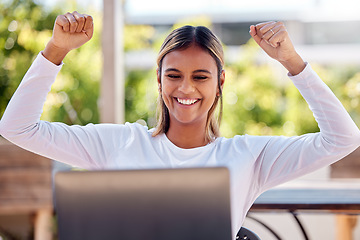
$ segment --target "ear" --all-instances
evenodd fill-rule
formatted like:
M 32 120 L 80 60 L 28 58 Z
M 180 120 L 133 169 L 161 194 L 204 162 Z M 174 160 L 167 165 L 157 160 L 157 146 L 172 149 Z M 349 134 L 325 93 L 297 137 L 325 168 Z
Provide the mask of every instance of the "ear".
M 159 92 L 161 92 L 161 73 L 159 68 L 157 68 L 156 71 L 157 76 L 158 88 Z
M 220 85 L 221 90 L 222 92 L 223 88 L 225 81 L 225 70 L 222 70 L 220 77 Z M 219 92 L 216 93 L 219 94 Z

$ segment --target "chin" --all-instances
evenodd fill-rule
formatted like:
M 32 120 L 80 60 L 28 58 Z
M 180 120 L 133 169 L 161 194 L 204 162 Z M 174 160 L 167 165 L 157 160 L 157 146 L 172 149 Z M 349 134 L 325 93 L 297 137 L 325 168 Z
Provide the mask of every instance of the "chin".
M 182 117 L 174 119 L 177 123 L 185 126 L 196 126 L 202 123 L 202 122 L 206 122 L 206 118 L 205 120 L 203 119 L 199 119 L 189 118 Z

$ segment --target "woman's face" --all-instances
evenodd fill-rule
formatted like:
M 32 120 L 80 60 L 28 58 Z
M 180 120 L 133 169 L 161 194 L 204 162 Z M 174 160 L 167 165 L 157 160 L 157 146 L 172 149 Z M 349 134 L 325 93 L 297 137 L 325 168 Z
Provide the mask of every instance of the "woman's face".
M 218 72 L 215 60 L 207 51 L 195 45 L 193 45 L 183 50 L 178 50 L 168 53 L 163 59 L 161 73 L 158 74 L 158 81 L 160 85 L 163 100 L 169 111 L 170 117 L 170 127 L 176 124 L 194 124 L 196 123 L 205 124 L 209 110 L 213 104 L 216 96 L 219 92 L 218 85 Z M 220 78 L 222 87 L 224 81 L 224 71 Z M 161 79 L 159 75 L 161 74 Z

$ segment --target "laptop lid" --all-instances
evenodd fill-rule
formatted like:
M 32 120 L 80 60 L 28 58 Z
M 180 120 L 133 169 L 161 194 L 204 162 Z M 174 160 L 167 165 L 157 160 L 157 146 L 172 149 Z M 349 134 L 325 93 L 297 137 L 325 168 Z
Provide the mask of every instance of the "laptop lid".
M 109 171 L 59 172 L 55 177 L 55 194 L 59 236 L 60 240 L 69 239 L 123 239 L 130 240 L 134 239 L 179 240 L 222 240 L 231 239 L 230 195 L 229 172 L 227 168 L 186 168 L 180 169 L 122 170 Z

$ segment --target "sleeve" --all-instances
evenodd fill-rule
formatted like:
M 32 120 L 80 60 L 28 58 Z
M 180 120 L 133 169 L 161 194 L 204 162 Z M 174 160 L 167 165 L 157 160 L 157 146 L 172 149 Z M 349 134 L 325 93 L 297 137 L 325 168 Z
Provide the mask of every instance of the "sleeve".
M 311 68 L 308 63 L 306 67 L 300 74 L 293 76 L 288 75 L 292 81 L 308 104 L 317 122 L 320 129 L 320 133 L 312 133 L 294 137 L 274 136 L 276 137 L 259 137 L 248 142 L 248 146 L 253 155 L 255 160 L 254 171 L 259 194 L 264 191 L 279 184 L 283 183 L 329 165 L 346 156 L 360 146 L 360 131 L 338 99 L 326 85 Z
M 126 132 L 130 134 L 131 130 L 128 125 L 102 124 L 82 126 L 75 125 L 71 126 L 61 123 L 52 123 L 40 120 L 44 103 L 54 81 L 61 67 L 53 64 L 39 53 L 39 54 L 29 69 L 9 103 L 0 122 L 0 134 L 5 138 L 17 145 L 23 148 L 49 158 L 75 166 L 88 169 L 101 169 L 106 165 L 107 157 L 111 152 L 115 144 L 119 147 L 126 144 L 126 137 L 122 138 L 118 136 L 128 136 Z

